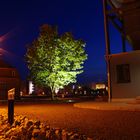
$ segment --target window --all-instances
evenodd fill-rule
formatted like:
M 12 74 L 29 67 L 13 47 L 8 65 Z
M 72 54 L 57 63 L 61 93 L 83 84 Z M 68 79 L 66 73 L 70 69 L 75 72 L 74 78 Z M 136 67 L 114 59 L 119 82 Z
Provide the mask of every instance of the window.
M 12 76 L 15 77 L 15 71 L 12 71 Z
M 122 65 L 118 65 L 116 66 L 117 74 L 117 83 L 129 83 L 130 81 L 130 73 L 129 64 L 120 64 Z

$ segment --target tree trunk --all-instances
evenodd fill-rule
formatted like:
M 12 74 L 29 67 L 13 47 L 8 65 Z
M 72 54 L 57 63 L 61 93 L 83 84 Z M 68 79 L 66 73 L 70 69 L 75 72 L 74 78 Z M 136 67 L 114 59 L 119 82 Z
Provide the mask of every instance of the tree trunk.
M 55 91 L 52 91 L 52 97 L 51 95 L 52 100 L 55 100 Z
M 53 86 L 50 86 L 51 92 L 51 99 L 54 100 L 55 100 L 55 90 Z

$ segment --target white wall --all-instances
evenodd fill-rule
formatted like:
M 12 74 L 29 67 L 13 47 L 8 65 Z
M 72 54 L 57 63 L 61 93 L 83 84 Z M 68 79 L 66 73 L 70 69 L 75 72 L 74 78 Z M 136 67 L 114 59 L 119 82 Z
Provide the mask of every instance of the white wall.
M 140 51 L 132 51 L 134 52 L 125 53 L 110 55 L 111 69 L 111 78 L 112 94 L 112 98 L 135 98 L 136 96 L 140 96 Z M 130 78 L 131 82 L 129 83 L 117 83 L 117 78 L 116 65 L 120 65 L 118 64 L 129 64 L 130 68 Z

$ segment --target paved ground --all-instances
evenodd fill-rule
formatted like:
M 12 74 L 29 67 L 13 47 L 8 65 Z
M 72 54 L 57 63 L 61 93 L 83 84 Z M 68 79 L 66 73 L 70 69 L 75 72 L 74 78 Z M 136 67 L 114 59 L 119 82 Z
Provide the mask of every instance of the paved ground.
M 73 103 L 69 104 L 46 104 L 42 103 L 44 104 L 35 104 L 15 105 L 15 113 L 25 115 L 33 119 L 38 119 L 42 121 L 48 121 L 52 127 L 56 127 L 68 129 L 70 131 L 77 131 L 87 135 L 88 136 L 96 140 L 140 140 L 140 111 L 130 111 L 114 110 L 116 111 L 110 110 L 100 110 L 77 108 L 73 107 Z M 0 106 L 0 108 L 6 108 L 6 106 Z

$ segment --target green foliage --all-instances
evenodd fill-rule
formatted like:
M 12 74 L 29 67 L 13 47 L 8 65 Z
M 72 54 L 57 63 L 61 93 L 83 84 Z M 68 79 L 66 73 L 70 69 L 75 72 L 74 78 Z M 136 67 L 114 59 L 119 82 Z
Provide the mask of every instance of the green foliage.
M 35 83 L 42 85 L 49 86 L 51 89 L 53 93 L 55 89 L 57 89 L 62 88 L 70 83 L 72 83 L 76 82 L 76 75 L 82 73 L 83 64 L 87 57 L 84 50 L 85 44 L 82 40 L 75 40 L 72 35 L 71 33 L 67 32 L 62 35 L 59 35 L 56 27 L 53 27 L 49 25 L 43 25 L 40 29 L 40 33 L 39 37 L 30 44 L 27 50 L 26 57 L 27 64 L 30 71 L 30 76 Z

